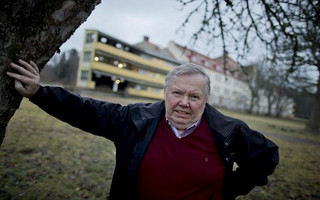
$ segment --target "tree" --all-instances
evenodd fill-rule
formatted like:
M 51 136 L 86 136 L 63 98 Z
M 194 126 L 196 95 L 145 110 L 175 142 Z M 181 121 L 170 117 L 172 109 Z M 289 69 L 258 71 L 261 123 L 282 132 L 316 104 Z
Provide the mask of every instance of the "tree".
M 312 111 L 313 98 L 312 97 L 309 93 L 294 91 L 292 91 L 290 96 L 294 99 L 295 103 L 295 109 L 294 107 L 295 115 L 296 117 L 308 119 L 309 118 Z
M 100 0 L 78 0 L 80 1 L 70 0 L 42 1 L 38 0 L 30 1 L 19 0 L 15 1 L 3 0 L 0 6 L 0 49 L 0 97 L 1 101 L 0 112 L 0 146 L 4 138 L 6 126 L 18 107 L 22 98 L 15 90 L 13 86 L 13 81 L 7 77 L 6 73 L 9 69 L 10 62 L 17 62 L 17 59 L 32 60 L 42 69 L 45 64 L 52 57 L 56 51 L 60 52 L 59 48 L 87 18 Z
M 288 96 L 289 86 L 291 84 L 288 77 L 290 74 L 286 73 L 286 70 L 282 69 L 282 67 L 280 66 L 273 66 L 272 63 L 266 61 L 261 63 L 259 66 L 261 72 L 262 82 L 261 84 L 264 95 L 267 99 L 268 103 L 268 110 L 267 115 L 271 116 L 272 112 L 272 108 L 274 108 L 274 114 L 279 117 L 281 115 L 285 108 L 288 104 L 292 103 L 289 98 Z
M 79 61 L 79 57 L 78 53 L 75 49 L 71 49 L 69 52 L 69 56 L 67 64 L 68 72 L 66 73 L 70 74 L 70 75 L 66 81 L 66 84 L 73 85 L 77 84 L 76 83 L 78 69 Z
M 316 93 L 314 97 L 314 107 L 307 126 L 312 131 L 320 133 L 320 125 L 319 121 L 320 115 L 320 33 L 320 5 L 319 1 L 306 1 L 300 0 L 296 1 L 290 0 L 275 1 L 267 0 L 243 0 L 245 1 L 215 0 L 210 1 L 204 0 L 176 0 L 181 3 L 182 9 L 187 9 L 191 8 L 191 11 L 182 25 L 182 28 L 186 28 L 187 24 L 199 13 L 203 14 L 199 29 L 195 31 L 191 39 L 195 42 L 206 39 L 209 44 L 220 38 L 222 42 L 223 51 L 228 51 L 231 47 L 238 55 L 238 60 L 243 61 L 248 55 L 257 41 L 266 48 L 266 56 L 275 63 L 288 66 L 287 72 L 292 73 L 303 67 L 310 69 L 317 69 L 317 75 Z
M 67 62 L 66 54 L 67 53 L 63 52 L 60 58 L 60 59 L 59 63 L 55 66 L 55 70 L 56 76 L 59 80 L 63 80 L 64 81 L 67 77 L 68 76 L 67 71 L 68 73 Z
M 52 81 L 59 83 L 67 85 L 75 85 L 77 76 L 77 72 L 79 60 L 78 52 L 74 49 L 72 49 L 66 52 L 63 52 L 60 58 L 59 62 L 53 65 L 52 68 L 54 75 L 54 80 Z
M 250 106 L 248 112 L 253 114 L 254 108 L 257 113 L 265 113 L 270 116 L 270 115 L 275 114 L 278 116 L 280 116 L 288 100 L 286 92 L 288 83 L 286 76 L 288 75 L 278 68 L 273 67 L 265 60 L 246 66 L 242 66 L 242 71 L 245 75 L 247 83 L 251 92 L 251 97 Z M 265 97 L 267 101 L 267 105 L 264 105 L 262 100 Z M 266 106 L 267 110 L 266 112 L 264 108 Z M 263 108 L 261 111 L 260 108 Z
M 248 112 L 249 113 L 253 113 L 254 107 L 259 107 L 259 100 L 260 102 L 259 95 L 259 91 L 261 88 L 261 75 L 260 68 L 256 67 L 258 66 L 254 64 L 246 66 L 244 66 L 242 68 L 243 73 L 244 72 L 246 79 L 246 81 L 250 90 L 251 94 L 250 105 Z
M 268 81 L 264 81 L 263 86 L 264 84 L 264 95 L 266 96 L 268 105 L 267 116 L 271 116 L 272 114 L 272 109 L 273 105 L 276 101 L 275 95 L 273 94 L 275 94 L 275 90 L 277 86 L 276 86 Z

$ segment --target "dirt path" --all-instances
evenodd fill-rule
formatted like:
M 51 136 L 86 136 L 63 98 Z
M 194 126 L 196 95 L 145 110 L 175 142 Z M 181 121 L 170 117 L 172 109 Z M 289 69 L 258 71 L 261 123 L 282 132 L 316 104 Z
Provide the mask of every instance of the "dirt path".
M 306 139 L 298 138 L 287 136 L 279 135 L 271 133 L 268 133 L 264 132 L 263 134 L 267 135 L 265 136 L 270 136 L 281 139 L 294 142 L 304 144 L 308 144 L 318 146 L 320 146 L 320 142 L 316 141 L 314 141 Z

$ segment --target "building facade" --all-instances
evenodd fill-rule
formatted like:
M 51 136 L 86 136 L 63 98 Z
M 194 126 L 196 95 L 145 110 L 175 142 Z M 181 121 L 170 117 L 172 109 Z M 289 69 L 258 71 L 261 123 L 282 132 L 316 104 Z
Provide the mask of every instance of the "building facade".
M 227 55 L 219 57 L 214 59 L 206 56 L 190 49 L 184 47 L 171 41 L 168 46 L 168 50 L 178 59 L 181 61 L 194 63 L 204 67 L 211 80 L 211 94 L 209 98 L 209 103 L 216 106 L 223 107 L 230 109 L 237 110 L 246 110 L 249 105 L 250 101 L 250 90 L 238 65 L 234 60 Z
M 109 90 L 116 93 L 147 98 L 158 99 L 163 99 L 163 86 L 166 74 L 175 66 L 181 63 L 167 56 L 159 54 L 155 54 L 151 52 L 130 44 L 96 30 L 86 30 L 85 34 L 85 38 L 79 63 L 77 81 L 77 87 L 90 89 L 103 90 Z
M 193 63 L 202 66 L 209 76 L 211 81 L 211 92 L 208 103 L 212 105 L 234 110 L 249 111 L 251 103 L 251 92 L 243 72 L 238 65 L 228 54 L 214 59 L 192 50 L 184 47 L 172 41 L 168 44 L 167 48 L 162 48 L 150 42 L 148 37 L 145 36 L 142 42 L 132 45 L 111 36 L 95 30 L 86 30 L 84 42 L 78 68 L 77 87 L 91 89 L 106 91 L 131 96 L 154 99 L 163 99 L 164 91 L 163 87 L 167 73 L 174 67 L 184 63 Z M 264 94 L 260 92 L 258 104 L 253 108 L 253 112 L 262 113 L 266 113 L 268 109 L 268 103 Z M 293 112 L 292 100 L 287 100 L 287 106 L 283 110 L 283 115 L 291 116 Z

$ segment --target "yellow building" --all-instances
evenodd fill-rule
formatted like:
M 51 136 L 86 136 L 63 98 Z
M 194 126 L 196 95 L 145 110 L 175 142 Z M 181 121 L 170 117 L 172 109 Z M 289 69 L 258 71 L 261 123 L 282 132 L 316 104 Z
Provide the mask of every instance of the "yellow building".
M 163 86 L 166 74 L 175 66 L 179 65 L 180 63 L 174 59 L 134 45 L 132 45 L 103 33 L 96 30 L 86 30 L 84 42 L 78 68 L 77 87 L 90 89 L 109 90 L 121 94 L 157 99 L 163 99 Z

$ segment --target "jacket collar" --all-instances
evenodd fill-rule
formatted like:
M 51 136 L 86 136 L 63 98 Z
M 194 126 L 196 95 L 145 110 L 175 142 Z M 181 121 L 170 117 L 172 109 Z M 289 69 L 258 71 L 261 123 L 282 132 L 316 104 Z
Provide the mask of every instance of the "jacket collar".
M 154 119 L 159 120 L 162 115 L 164 112 L 165 108 L 165 104 L 164 100 L 159 101 L 154 103 L 140 104 L 135 105 L 133 109 L 133 113 L 132 118 L 133 122 L 138 130 L 142 131 L 148 123 L 149 121 Z M 227 138 L 232 130 L 235 128 L 236 124 L 235 120 L 233 118 L 226 116 L 215 109 L 215 108 L 208 104 L 207 103 L 203 114 L 209 125 L 210 129 L 218 133 L 225 138 Z
M 148 124 L 150 120 L 156 120 L 158 121 L 164 112 L 165 108 L 164 100 L 153 103 L 141 104 L 136 104 L 133 108 L 132 120 L 139 132 L 141 132 Z
M 217 133 L 225 139 L 225 138 L 229 137 L 229 136 L 234 128 L 236 127 L 236 122 L 233 118 L 226 116 L 220 112 L 210 105 L 208 104 L 207 103 L 204 112 L 204 116 L 207 121 L 210 128 L 212 130 Z

